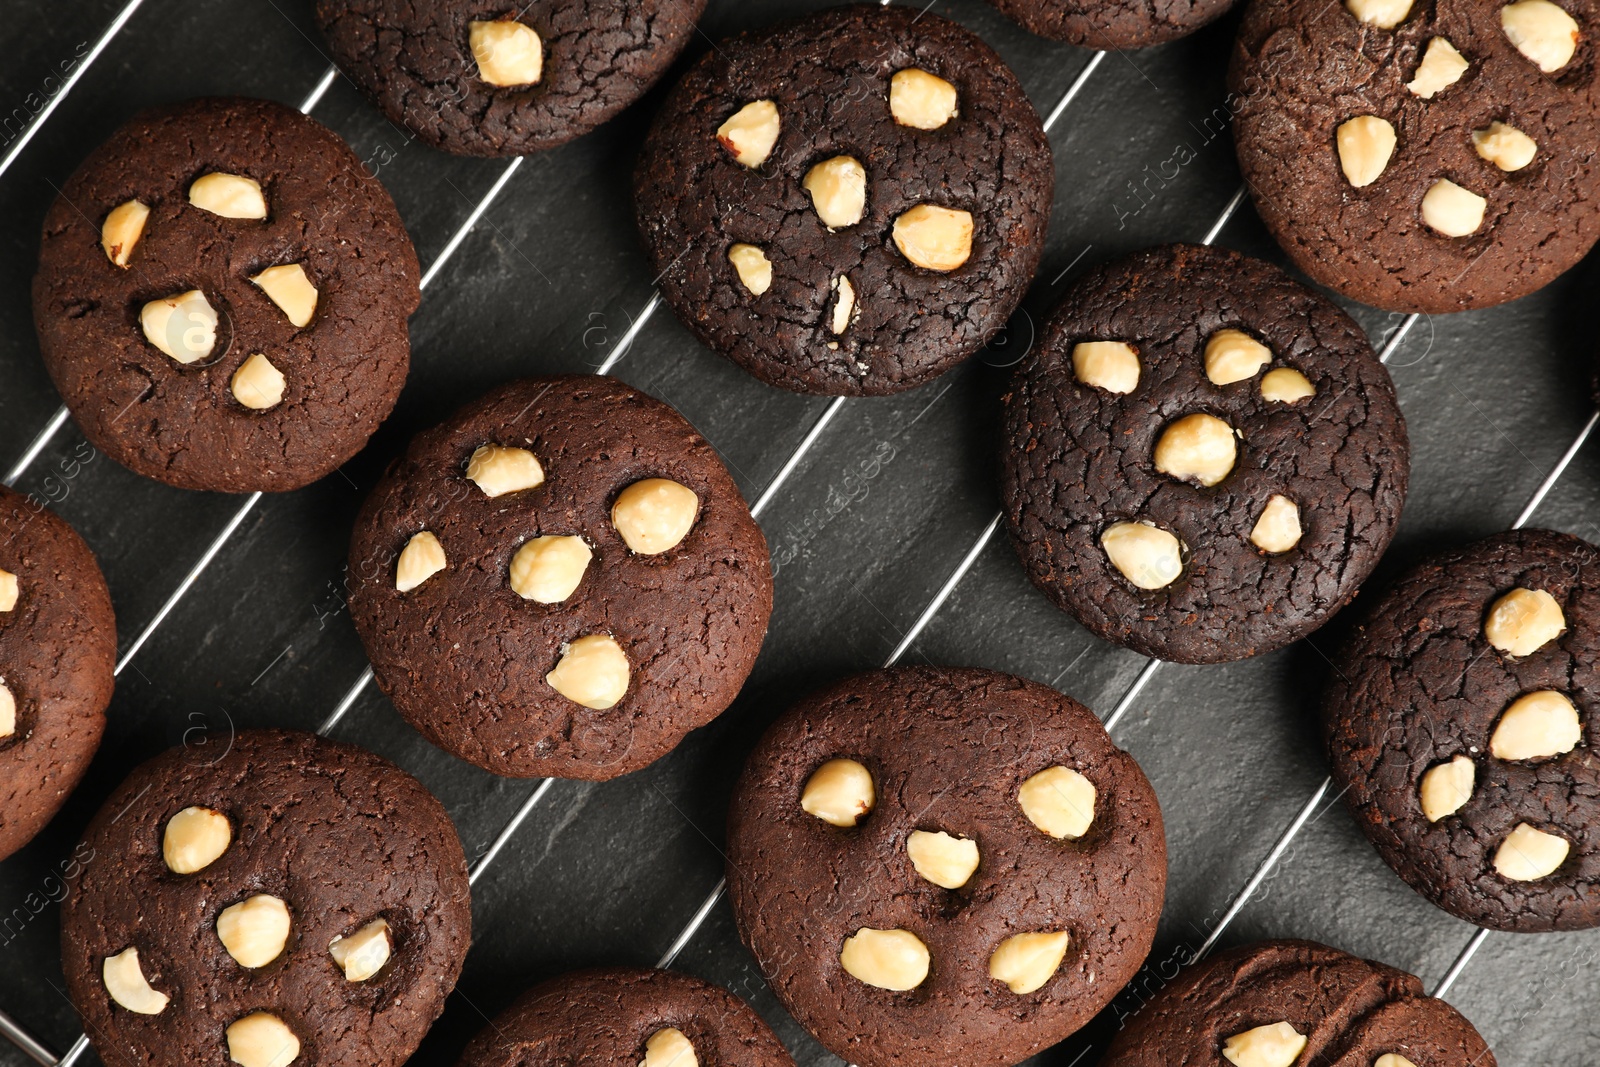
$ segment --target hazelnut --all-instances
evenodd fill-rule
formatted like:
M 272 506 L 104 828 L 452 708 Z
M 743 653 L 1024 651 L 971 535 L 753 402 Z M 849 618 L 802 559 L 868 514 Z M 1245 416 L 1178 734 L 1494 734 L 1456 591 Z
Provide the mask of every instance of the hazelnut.
M 15 697 L 9 687 L 0 682 L 0 737 L 9 737 L 15 735 L 17 714 Z
M 1336 142 L 1342 170 L 1347 180 L 1353 187 L 1361 188 L 1371 184 L 1384 172 L 1393 154 L 1397 141 L 1393 125 L 1385 119 L 1374 115 L 1362 115 L 1350 119 L 1341 124 L 1336 131 Z
M 19 581 L 17 575 L 0 568 L 0 612 L 8 612 L 14 609 L 19 597 Z
M 734 267 L 741 282 L 750 293 L 756 296 L 762 295 L 770 289 L 773 274 L 771 262 L 762 249 L 754 245 L 743 243 L 736 243 L 729 248 L 728 259 Z
M 954 271 L 970 259 L 974 229 L 972 215 L 964 210 L 947 208 L 929 204 L 919 204 L 901 214 L 894 222 L 892 233 L 897 248 L 908 261 L 925 269 L 942 272 Z
M 861 163 L 852 157 L 841 155 L 823 161 L 810 168 L 802 182 L 803 188 L 811 196 L 814 208 L 822 222 L 830 229 L 849 227 L 859 222 L 864 214 L 866 194 L 866 173 Z
M 1421 210 L 1423 222 L 1445 237 L 1464 237 L 1476 232 L 1482 224 L 1487 203 L 1485 198 L 1466 189 L 1447 179 L 1439 179 L 1429 189 L 1422 199 Z
M 1551 594 L 1543 590 L 1516 588 L 1500 597 L 1490 609 L 1484 625 L 1484 635 L 1494 649 L 1514 657 L 1527 656 L 1558 637 L 1565 629 L 1564 615 L 1560 605 Z
M 261 220 L 267 217 L 268 211 L 260 184 L 253 179 L 239 175 L 219 172 L 211 172 L 200 177 L 191 184 L 188 195 L 190 204 L 222 217 L 236 219 Z
M 1394 1053 L 1387 1053 L 1379 1056 L 1375 1062 L 1373 1067 L 1418 1067 L 1414 1063 L 1402 1055 Z
M 1093 822 L 1097 795 L 1094 785 L 1078 771 L 1057 764 L 1035 774 L 1023 782 L 1018 791 L 1018 802 L 1024 814 L 1036 828 L 1056 839 L 1078 839 L 1086 833 Z
M 178 874 L 190 874 L 205 868 L 221 856 L 231 844 L 231 826 L 226 816 L 213 809 L 192 805 L 180 811 L 167 821 L 163 836 L 163 856 L 168 869 Z
M 1285 1020 L 1275 1023 L 1257 1027 L 1227 1038 L 1222 1049 L 1225 1058 L 1236 1067 L 1290 1067 L 1306 1046 L 1308 1039 Z
M 318 301 L 318 291 L 310 281 L 301 264 L 292 263 L 269 268 L 251 277 L 251 281 L 261 289 L 284 313 L 294 326 L 302 328 L 309 324 L 313 317 Z
M 128 1010 L 145 1015 L 159 1015 L 169 1003 L 169 996 L 152 988 L 145 977 L 138 959 L 138 948 L 131 947 L 105 959 L 102 968 L 102 979 L 108 994 L 115 1003 Z
M 1406 88 L 1415 95 L 1423 99 L 1431 99 L 1439 92 L 1457 82 L 1469 68 L 1470 64 L 1460 52 L 1445 38 L 1436 36 L 1430 39 L 1412 81 L 1406 83 Z
M 916 871 L 924 879 L 946 889 L 956 889 L 966 884 L 979 865 L 979 851 L 976 841 L 954 837 L 944 832 L 917 831 L 911 832 L 907 839 L 906 849 Z
M 1549 690 L 1530 692 L 1518 698 L 1503 713 L 1490 738 L 1489 746 L 1492 756 L 1504 760 L 1525 760 L 1546 758 L 1572 751 L 1582 739 L 1583 733 L 1578 711 L 1571 700 L 1560 692 Z
M 1501 8 L 1501 25 L 1507 37 L 1519 52 L 1546 73 L 1553 73 L 1564 67 L 1573 58 L 1580 35 L 1578 24 L 1568 12 L 1549 0 L 1520 0 Z
M 1110 561 L 1123 576 L 1137 587 L 1146 590 L 1161 589 L 1175 581 L 1182 572 L 1182 544 L 1175 535 L 1147 521 L 1115 523 L 1101 535 L 1101 544 Z
M 1480 157 L 1494 164 L 1503 171 L 1513 172 L 1530 164 L 1537 153 L 1537 145 L 1527 134 L 1499 121 L 1493 121 L 1487 128 L 1474 130 L 1472 136 L 1474 147 Z
M 1271 370 L 1263 377 L 1260 388 L 1262 397 L 1271 402 L 1292 404 L 1314 396 L 1316 391 L 1304 374 L 1297 370 L 1285 367 Z
M 300 1041 L 282 1020 L 268 1012 L 257 1011 L 243 1017 L 226 1027 L 226 1035 L 230 1060 L 244 1067 L 287 1067 L 299 1056 Z
M 835 758 L 822 763 L 809 777 L 804 787 L 800 803 L 803 811 L 836 827 L 852 827 L 875 806 L 875 787 L 870 773 L 864 765 L 851 759 Z
M 218 316 L 201 291 L 192 290 L 146 303 L 141 310 L 141 326 L 146 339 L 158 349 L 180 363 L 188 365 L 208 357 L 215 346 Z
M 855 289 L 847 276 L 842 275 L 834 280 L 833 287 L 836 294 L 829 322 L 829 329 L 834 335 L 842 334 L 848 327 L 854 316 L 856 297 Z
M 539 82 L 542 76 L 543 46 L 538 33 L 524 23 L 509 18 L 490 21 L 469 21 L 469 44 L 481 81 L 500 87 L 532 85 Z
M 1270 349 L 1259 341 L 1239 329 L 1225 328 L 1214 333 L 1207 341 L 1204 352 L 1205 371 L 1209 381 L 1218 386 L 1225 386 L 1253 377 L 1273 359 Z
M 1237 458 L 1237 440 L 1234 430 L 1223 420 L 1209 414 L 1197 413 L 1180 418 L 1164 430 L 1154 449 L 1154 464 L 1157 470 L 1179 480 L 1192 480 L 1207 488 L 1220 483 L 1232 470 Z
M 638 1067 L 698 1067 L 699 1061 L 693 1045 L 683 1032 L 672 1026 L 655 1031 L 645 1043 L 645 1056 Z
M 441 543 L 431 531 L 423 531 L 413 535 L 399 556 L 396 568 L 396 590 L 402 593 L 411 592 L 433 575 L 446 568 L 447 560 Z
M 1420 791 L 1421 807 L 1426 818 L 1431 824 L 1455 813 L 1471 799 L 1475 786 L 1475 763 L 1467 755 L 1457 755 L 1448 761 L 1429 768 L 1422 777 Z
M 1140 375 L 1140 365 L 1136 348 L 1127 343 L 1118 341 L 1093 341 L 1076 343 L 1072 352 L 1074 374 L 1080 382 L 1116 394 L 1129 394 L 1136 388 Z
M 547 684 L 568 699 L 590 709 L 603 710 L 613 706 L 623 698 L 628 687 L 630 669 L 627 657 L 618 643 L 609 635 L 597 634 L 582 637 L 567 645 L 555 669 L 546 675 Z
M 758 100 L 745 105 L 717 129 L 717 140 L 733 155 L 736 162 L 748 168 L 758 168 L 768 158 L 780 133 L 781 125 L 777 104 L 770 100 Z
M 1519 823 L 1497 849 L 1493 861 L 1496 871 L 1507 879 L 1515 881 L 1536 881 L 1556 871 L 1565 860 L 1570 850 L 1570 843 L 1562 837 L 1539 830 L 1525 823 Z
M 641 555 L 661 554 L 677 546 L 687 535 L 693 526 L 698 512 L 699 498 L 693 491 L 678 482 L 662 478 L 647 478 L 629 485 L 618 495 L 611 512 L 613 526 L 632 552 Z
M 532 452 L 526 449 L 487 444 L 476 449 L 468 461 L 466 474 L 488 497 L 493 498 L 539 486 L 545 479 L 541 465 Z
M 392 937 L 388 923 L 381 917 L 369 922 L 348 937 L 335 937 L 328 946 L 329 954 L 344 973 L 348 982 L 364 982 L 380 971 L 390 958 L 392 951 Z
M 884 930 L 862 928 L 845 940 L 840 955 L 840 963 L 848 973 L 865 984 L 893 991 L 906 991 L 914 988 L 926 978 L 929 970 L 930 958 L 926 945 L 912 933 L 899 929 Z
M 1014 994 L 1023 995 L 1034 992 L 1046 984 L 1059 968 L 1069 946 L 1070 938 L 1066 931 L 1021 933 L 1008 938 L 999 945 L 990 957 L 989 970 L 991 978 L 1005 984 Z
M 1255 546 L 1265 552 L 1274 554 L 1286 552 L 1296 547 L 1303 533 L 1299 518 L 1298 506 L 1291 500 L 1280 494 L 1272 494 L 1250 534 L 1249 539 Z
M 906 68 L 895 73 L 890 80 L 889 105 L 891 114 L 899 124 L 923 130 L 939 129 L 957 114 L 958 96 L 955 87 L 947 81 L 919 68 Z
M 240 404 L 253 410 L 267 410 L 279 404 L 283 399 L 286 388 L 286 378 L 264 355 L 257 353 L 247 358 L 232 377 L 230 385 L 232 394 Z
M 1405 19 L 1411 9 L 1411 0 L 1346 0 L 1346 8 L 1361 22 L 1383 29 L 1391 29 Z
M 223 910 L 218 917 L 216 926 L 219 939 L 236 962 L 247 968 L 258 968 L 277 958 L 286 946 L 291 927 L 290 913 L 284 901 L 272 895 L 258 894 Z
M 523 598 L 545 604 L 559 603 L 567 599 L 579 586 L 593 552 L 579 536 L 541 536 L 532 539 L 521 546 L 511 560 L 509 583 L 512 589 Z
M 102 247 L 112 263 L 119 267 L 127 268 L 135 247 L 142 236 L 150 213 L 150 208 L 135 198 L 117 206 L 107 216 L 102 225 L 101 234 Z

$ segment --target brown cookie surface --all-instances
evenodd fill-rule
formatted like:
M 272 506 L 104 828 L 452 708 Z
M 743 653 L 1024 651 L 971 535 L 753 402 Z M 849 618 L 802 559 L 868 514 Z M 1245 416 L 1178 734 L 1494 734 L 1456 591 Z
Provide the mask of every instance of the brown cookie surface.
M 522 4 L 460 0 L 319 0 L 314 17 L 340 67 L 396 123 L 438 148 L 463 155 L 494 156 L 525 154 L 559 145 L 593 129 L 639 98 L 664 73 L 691 38 L 706 0 L 544 0 Z
M 298 732 L 263 730 L 169 751 L 139 767 L 110 797 L 85 834 L 82 873 L 62 905 L 62 954 L 68 992 L 104 1062 L 154 1067 L 237 1062 L 247 1044 L 270 1053 L 297 1046 L 294 1064 L 400 1064 L 413 1052 L 454 986 L 470 940 L 471 916 L 466 866 L 458 837 L 444 808 L 415 779 L 365 750 Z M 347 970 L 337 957 L 338 940 L 387 946 L 387 956 L 360 954 L 370 973 Z
M 1248 7 L 1235 46 L 1229 77 L 1238 159 L 1260 215 L 1284 249 L 1309 276 L 1354 299 L 1393 311 L 1436 313 L 1494 305 L 1533 292 L 1578 262 L 1600 236 L 1600 93 L 1595 54 L 1600 12 L 1593 0 L 1539 0 L 1506 6 L 1498 0 L 1452 0 L 1394 4 L 1360 1 L 1266 0 Z M 1355 14 L 1369 8 L 1403 17 L 1389 29 Z
M 1392 383 L 1357 324 L 1337 307 L 1268 263 L 1215 247 L 1168 245 L 1146 250 L 1087 272 L 1066 295 L 1031 355 L 1020 366 L 1004 410 L 1001 493 L 1013 543 L 1035 585 L 1098 636 L 1152 656 L 1184 663 L 1226 662 L 1270 651 L 1312 632 L 1352 598 L 1394 536 L 1408 483 L 1408 440 Z
M 776 722 L 749 757 L 730 804 L 727 879 L 739 932 L 785 1007 L 833 1053 L 865 1067 L 943 1062 L 988 1066 L 1016 1063 L 1073 1033 L 1097 1013 L 1138 970 L 1152 944 L 1166 879 L 1165 838 L 1157 798 L 1135 760 L 1115 747 L 1090 711 L 1046 686 L 991 671 L 914 667 L 873 672 L 847 679 L 801 702 Z
M 1369 607 L 1339 655 L 1322 705 L 1334 779 L 1359 826 L 1389 865 L 1422 896 L 1462 919 L 1496 929 L 1524 932 L 1600 926 L 1600 771 L 1594 755 L 1600 706 L 1600 569 L 1596 547 L 1573 536 L 1525 529 L 1441 553 L 1410 571 Z M 1519 645 L 1509 645 L 1511 627 L 1527 629 Z
M 0 835 L 0 860 L 18 850 L 48 822 L 75 787 L 98 748 L 105 725 L 105 710 L 112 696 L 117 630 L 108 589 L 92 552 L 66 522 L 24 494 L 0 486 L 0 690 Z
M 205 98 L 152 109 L 135 116 L 79 166 L 46 217 L 33 295 L 34 318 L 46 367 L 80 427 L 96 447 L 136 472 L 182 488 L 241 492 L 291 490 L 328 474 L 356 453 L 393 407 L 410 364 L 407 318 L 419 302 L 417 258 L 390 196 L 345 143 L 321 125 L 282 104 L 241 98 Z
M 1039 263 L 1053 190 L 1053 159 L 1039 119 L 1013 73 L 981 39 L 954 23 L 913 6 L 868 4 L 833 8 L 722 42 L 688 72 L 663 105 L 641 153 L 634 184 L 639 227 L 668 305 L 703 342 L 763 381 L 800 393 L 882 395 L 925 383 L 981 349 L 1014 312 Z
M 1445 1002 L 1425 995 L 1420 981 L 1408 973 L 1308 941 L 1280 940 L 1260 942 L 1224 952 L 1186 970 L 1145 1006 L 1119 1032 L 1101 1061 L 1102 1067 L 1171 1067 L 1175 1064 L 1279 1063 L 1322 1064 L 1332 1067 L 1398 1067 L 1383 1056 L 1398 1056 L 1418 1067 L 1495 1067 L 1495 1057 L 1471 1023 Z M 1224 1058 L 1231 1041 L 1236 1056 Z
M 520 1067 L 533 1061 L 623 1067 L 793 1067 L 788 1052 L 759 1015 L 743 1001 L 722 988 L 684 974 L 636 968 L 598 968 L 566 974 L 535 986 L 491 1022 L 466 1048 L 457 1067 Z
M 712 720 L 731 703 L 755 662 L 772 609 L 772 578 L 765 539 L 716 452 L 674 409 L 611 378 L 587 375 L 524 380 L 498 388 L 415 439 L 370 495 L 357 521 L 351 548 L 352 613 L 380 686 L 406 718 L 434 744 L 497 774 L 607 779 L 643 767 L 672 750 L 687 732 Z M 678 524 L 664 542 L 638 550 L 625 540 L 616 516 L 635 486 L 658 479 L 678 486 L 664 491 L 683 504 Z M 494 497 L 473 476 L 473 456 L 487 446 L 513 450 L 502 458 L 533 475 Z M 421 534 L 432 535 L 444 565 L 402 592 L 406 548 Z M 544 577 L 559 570 L 566 579 L 536 590 L 521 567 L 547 546 L 556 552 Z M 580 694 L 585 663 L 596 667 L 598 687 Z
M 1141 48 L 1186 36 L 1221 16 L 1232 6 L 1232 0 L 988 0 L 992 4 L 1032 33 L 1090 48 L 1103 49 Z

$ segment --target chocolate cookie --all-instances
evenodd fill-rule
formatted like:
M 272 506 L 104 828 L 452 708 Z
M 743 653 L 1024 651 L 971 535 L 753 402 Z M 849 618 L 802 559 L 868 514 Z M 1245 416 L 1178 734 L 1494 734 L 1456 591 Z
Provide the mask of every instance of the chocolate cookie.
M 91 551 L 69 524 L 29 497 L 0 486 L 0 861 L 17 851 L 48 822 L 76 786 L 99 746 L 113 689 L 116 629 L 108 588 Z
M 775 723 L 749 757 L 729 807 L 727 883 L 740 934 L 785 1007 L 832 1052 L 861 1067 L 939 1063 L 992 1067 L 1016 1063 L 1079 1030 L 1136 973 L 1152 944 L 1167 876 L 1163 825 L 1155 794 L 1134 759 L 1114 746 L 1092 712 L 1048 687 L 992 671 L 915 667 L 873 672 L 850 678 L 798 704 Z
M 1600 16 L 1596 0 L 1343 0 L 1263 0 L 1248 7 L 1235 45 L 1229 79 L 1239 161 L 1259 213 L 1282 246 L 1306 274 L 1350 297 L 1388 310 L 1433 313 L 1494 305 L 1535 291 L 1578 262 L 1600 236 L 1600 97 L 1595 48 Z
M 1600 772 L 1593 755 L 1600 704 L 1600 568 L 1594 546 L 1570 535 L 1524 529 L 1441 554 L 1414 569 L 1371 605 L 1339 656 L 1322 709 L 1335 779 L 1360 827 L 1389 865 L 1420 894 L 1456 916 L 1493 929 L 1523 931 L 1569 930 L 1600 926 Z
M 1186 36 L 1221 16 L 1232 6 L 1232 0 L 988 0 L 993 5 L 1032 33 L 1089 48 L 1122 50 L 1150 46 Z
M 650 764 L 729 706 L 754 664 L 772 608 L 772 581 L 766 541 L 715 451 L 674 409 L 611 378 L 585 375 L 532 379 L 502 386 L 416 438 L 368 498 L 358 519 L 350 548 L 351 613 L 379 683 L 406 719 L 436 746 L 501 775 L 609 779 Z
M 535 986 L 501 1014 L 467 1046 L 457 1067 L 520 1067 L 531 1062 L 582 1064 L 597 1067 L 794 1067 L 790 1055 L 762 1019 L 743 1001 L 720 987 L 680 973 L 637 968 L 607 968 L 573 972 Z
M 1153 248 L 1090 271 L 1068 291 L 1005 399 L 1001 493 L 1013 543 L 1035 585 L 1099 637 L 1166 660 L 1201 664 L 1239 659 L 1276 649 L 1316 629 L 1353 596 L 1389 543 L 1400 514 L 1408 477 L 1408 440 L 1390 379 L 1356 323 L 1334 305 L 1268 264 L 1222 249 L 1175 244 Z
M 1496 1067 L 1495 1057 L 1470 1022 L 1446 1002 L 1425 995 L 1421 982 L 1412 974 L 1308 941 L 1280 940 L 1255 943 L 1224 952 L 1184 971 L 1129 1020 L 1114 1039 L 1099 1067 L 1168 1067 L 1175 1064 L 1233 1064 L 1239 1067 L 1288 1067 L 1292 1064 L 1322 1064 L 1335 1067 Z
M 46 367 L 85 435 L 101 451 L 141 474 L 179 487 L 234 492 L 289 490 L 322 477 L 353 456 L 390 411 L 405 380 L 410 355 L 406 319 L 419 303 L 417 259 L 390 196 L 338 136 L 294 110 L 272 102 L 233 98 L 196 100 L 141 112 L 81 164 L 47 214 L 33 296 L 35 320 Z
M 501 156 L 525 154 L 560 145 L 595 128 L 638 99 L 665 72 L 690 39 L 706 0 L 548 0 L 535 4 L 496 3 L 479 0 L 318 0 L 314 17 L 340 67 L 390 119 L 433 146 L 465 156 Z
M 303 733 L 265 729 L 171 750 L 142 765 L 112 794 L 85 834 L 82 873 L 62 905 L 62 954 L 68 992 L 104 1062 L 149 1067 L 235 1062 L 247 1067 L 351 1063 L 397 1066 L 414 1051 L 456 982 L 469 943 L 471 915 L 466 865 L 455 830 L 442 806 L 416 780 L 370 752 Z
M 992 50 L 969 31 L 913 5 L 838 7 L 724 42 L 695 65 L 669 96 L 648 137 L 634 177 L 639 226 L 667 303 L 702 341 L 762 380 L 800 393 L 887 395 L 926 382 L 978 351 L 1015 310 L 1038 264 L 1053 190 L 1053 163 L 1041 123 L 1015 77 Z

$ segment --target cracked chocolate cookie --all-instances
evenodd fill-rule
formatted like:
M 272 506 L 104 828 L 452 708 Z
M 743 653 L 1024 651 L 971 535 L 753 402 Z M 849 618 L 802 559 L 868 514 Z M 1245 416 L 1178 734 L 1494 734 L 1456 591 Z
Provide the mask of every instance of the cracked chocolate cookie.
M 535 986 L 491 1022 L 467 1047 L 456 1067 L 521 1067 L 532 1060 L 611 1067 L 794 1067 L 785 1047 L 751 1006 L 722 988 L 681 973 L 638 968 L 606 968 L 572 972 Z
M 389 194 L 335 134 L 290 108 L 267 101 L 218 97 L 142 111 L 89 156 L 68 182 L 46 217 L 32 299 L 45 366 L 83 432 L 96 447 L 136 472 L 181 488 L 237 492 L 290 490 L 328 474 L 356 453 L 390 411 L 408 374 L 407 318 L 419 302 L 417 258 Z
M 496 389 L 416 439 L 375 488 L 357 520 L 350 557 L 351 611 L 380 687 L 412 725 L 439 747 L 497 774 L 605 780 L 639 769 L 669 752 L 689 731 L 717 717 L 736 697 L 760 650 L 772 606 L 772 580 L 766 541 L 716 452 L 674 409 L 611 378 L 586 375 L 523 380 Z
M 1421 982 L 1409 973 L 1309 941 L 1275 940 L 1246 945 L 1220 954 L 1186 970 L 1125 1023 L 1101 1061 L 1101 1067 L 1168 1067 L 1173 1064 L 1231 1064 L 1235 1067 L 1288 1067 L 1324 1063 L 1333 1067 L 1495 1067 L 1495 1057 L 1470 1022 L 1446 1002 L 1426 995 Z
M 1040 121 L 1013 74 L 981 40 L 958 25 L 913 7 L 870 4 L 829 9 L 768 30 L 725 41 L 696 64 L 673 91 L 651 129 L 634 176 L 638 222 L 667 304 L 704 343 L 767 383 L 813 395 L 875 395 L 897 392 L 930 380 L 981 349 L 1014 311 L 1037 268 L 1052 195 L 1053 163 Z
M 913 667 L 859 674 L 803 701 L 773 724 L 749 757 L 729 806 L 727 884 L 740 935 L 782 1003 L 828 1050 L 861 1067 L 945 1063 L 992 1067 L 1017 1063 L 1079 1030 L 1134 976 L 1150 949 L 1163 902 L 1167 866 L 1163 825 L 1155 794 L 1134 759 L 1114 746 L 1093 713 L 1049 687 L 989 670 Z
M 524 4 L 466 0 L 318 0 L 314 17 L 340 67 L 392 121 L 434 147 L 465 156 L 504 156 L 526 154 L 560 145 L 597 127 L 637 100 L 668 68 L 690 39 L 706 0 L 553 0 Z
M 1146 47 L 1186 36 L 1221 16 L 1232 6 L 1233 0 L 988 0 L 995 7 L 1034 34 L 1090 48 L 1116 50 Z
M 1595 714 L 1600 713 L 1600 567 L 1595 546 L 1572 536 L 1525 529 L 1440 554 L 1414 569 L 1371 605 L 1339 656 L 1322 709 L 1334 776 L 1358 824 L 1385 860 L 1411 887 L 1442 909 L 1480 926 L 1513 931 L 1571 930 L 1600 926 L 1600 770 L 1593 755 Z
M 1283 248 L 1308 275 L 1352 298 L 1394 311 L 1434 313 L 1494 305 L 1535 291 L 1578 262 L 1600 236 L 1600 97 L 1595 48 L 1600 12 L 1595 0 L 1343 0 L 1265 0 L 1246 9 L 1229 74 L 1239 161 L 1260 215 Z
M 62 905 L 62 951 L 67 990 L 104 1062 L 149 1067 L 232 1063 L 250 1067 L 348 1063 L 399 1065 L 414 1051 L 455 985 L 470 941 L 471 912 L 465 859 L 454 828 L 442 805 L 413 778 L 365 750 L 298 732 L 263 729 L 169 751 L 138 767 L 108 800 L 85 833 L 82 871 Z
M 94 555 L 70 525 L 30 497 L 0 486 L 0 861 L 21 848 L 52 818 L 79 781 L 99 746 L 113 689 L 116 629 L 110 595 Z
M 1173 244 L 1150 249 L 1089 271 L 1069 290 L 1005 398 L 1001 492 L 1012 541 L 1033 583 L 1096 635 L 1148 655 L 1183 663 L 1224 662 L 1268 652 L 1312 632 L 1351 599 L 1390 542 L 1401 511 L 1408 478 L 1408 442 L 1391 381 L 1356 323 L 1335 306 L 1270 265 L 1223 249 Z

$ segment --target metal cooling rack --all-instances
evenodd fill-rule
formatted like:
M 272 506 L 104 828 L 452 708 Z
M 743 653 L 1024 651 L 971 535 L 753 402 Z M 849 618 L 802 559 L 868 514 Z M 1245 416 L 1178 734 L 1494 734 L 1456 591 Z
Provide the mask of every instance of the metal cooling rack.
M 118 90 L 131 83 L 139 103 L 207 92 L 282 93 L 289 68 L 305 74 L 300 108 L 336 128 L 396 192 L 426 264 L 414 334 L 414 381 L 395 416 L 351 470 L 292 496 L 227 498 L 165 490 L 96 457 L 52 401 L 28 329 L 14 330 L 3 367 L 21 386 L 0 396 L 0 445 L 17 457 L 4 479 L 64 512 L 103 558 L 126 631 L 108 741 L 83 787 L 48 830 L 0 871 L 0 902 L 23 901 L 0 921 L 0 1029 L 20 1052 L 9 1061 L 72 1065 L 93 1054 L 60 990 L 51 874 L 100 800 L 136 761 L 174 742 L 212 743 L 239 725 L 288 724 L 344 736 L 397 759 L 445 800 L 470 852 L 476 943 L 460 987 L 414 1062 L 443 1062 L 522 987 L 572 966 L 609 960 L 681 966 L 747 996 L 806 1064 L 834 1061 L 781 1012 L 733 934 L 717 848 L 725 787 L 753 738 L 795 691 L 848 670 L 918 658 L 992 666 L 1047 680 L 1088 702 L 1152 775 L 1167 814 L 1174 862 L 1168 908 L 1150 964 L 1102 1021 L 1041 1058 L 1075 1063 L 1102 1050 L 1109 1030 L 1179 967 L 1227 940 L 1308 935 L 1427 975 L 1484 1029 L 1504 1065 L 1593 1062 L 1600 1042 L 1587 1008 L 1600 993 L 1595 934 L 1494 937 L 1442 915 L 1405 890 L 1347 824 L 1304 725 L 1317 643 L 1224 668 L 1170 667 L 1097 642 L 1031 592 L 998 532 L 988 468 L 996 393 L 1064 283 L 1080 265 L 1162 240 L 1220 240 L 1282 263 L 1249 210 L 1231 158 L 1220 72 L 1232 22 L 1146 53 L 1088 53 L 1028 37 L 975 0 L 936 3 L 998 46 L 1041 110 L 1057 156 L 1057 203 L 1044 267 L 1025 308 L 980 361 L 897 399 L 821 400 L 774 394 L 707 354 L 669 319 L 632 243 L 626 174 L 648 104 L 572 147 L 508 162 L 458 161 L 421 148 L 369 110 L 322 54 L 305 12 L 129 0 L 90 41 L 46 32 L 0 88 L 28 101 L 0 156 L 0 209 L 17 209 L 8 325 L 24 327 L 35 223 L 63 175 L 133 109 Z M 778 569 L 778 609 L 763 661 L 737 706 L 651 770 L 606 784 L 496 779 L 449 759 L 416 738 L 380 697 L 342 614 L 342 531 L 381 463 L 412 433 L 494 382 L 522 373 L 612 371 L 685 410 L 722 452 L 767 530 Z M 1587 276 L 1584 267 L 1543 294 L 1503 309 L 1436 320 L 1350 307 L 1395 372 L 1415 449 L 1411 508 L 1392 557 L 1489 532 L 1506 502 L 1527 501 L 1510 525 L 1523 527 L 1551 500 L 1552 524 L 1591 536 L 1598 477 L 1567 494 L 1563 480 L 1596 425 L 1562 309 Z M 821 4 L 711 0 L 705 41 Z M 265 622 L 307 593 L 316 624 Z M 68 1047 L 60 1056 L 18 1020 Z

